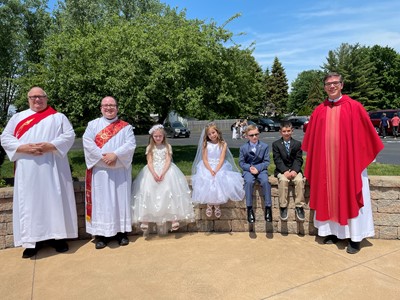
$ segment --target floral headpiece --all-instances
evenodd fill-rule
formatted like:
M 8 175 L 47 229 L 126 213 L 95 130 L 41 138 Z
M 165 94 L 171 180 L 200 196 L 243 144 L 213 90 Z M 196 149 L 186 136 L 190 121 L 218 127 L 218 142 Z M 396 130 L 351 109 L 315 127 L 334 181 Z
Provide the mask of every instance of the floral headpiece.
M 207 123 L 206 128 L 213 126 L 217 126 L 215 122 L 214 121 L 210 121 L 212 122 Z
M 164 126 L 160 124 L 158 124 L 154 125 L 149 131 L 149 134 L 152 135 L 155 131 L 160 129 L 164 129 Z

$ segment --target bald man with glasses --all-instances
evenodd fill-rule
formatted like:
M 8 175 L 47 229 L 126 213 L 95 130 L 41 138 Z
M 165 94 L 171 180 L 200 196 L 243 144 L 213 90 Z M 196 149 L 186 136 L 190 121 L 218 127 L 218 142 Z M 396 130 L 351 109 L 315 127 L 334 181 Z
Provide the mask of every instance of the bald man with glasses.
M 13 225 L 14 245 L 25 247 L 22 258 L 29 258 L 35 256 L 38 250 L 45 244 L 53 246 L 57 252 L 65 252 L 69 250 L 65 239 L 78 237 L 76 205 L 72 179 L 67 153 L 74 143 L 75 135 L 74 131 L 66 116 L 58 112 L 48 105 L 48 96 L 41 87 L 33 87 L 28 93 L 29 109 L 15 114 L 8 123 L 1 137 L 1 143 L 11 161 L 15 162 L 13 214 Z
M 84 154 L 87 167 L 86 178 L 86 231 L 95 237 L 95 249 L 104 249 L 111 239 L 116 239 L 121 247 L 129 244 L 127 233 L 132 231 L 131 208 L 131 183 L 132 161 L 136 145 L 133 127 L 126 122 L 118 118 L 118 104 L 115 98 L 108 96 L 101 100 L 100 110 L 103 116 L 89 122 L 83 137 Z

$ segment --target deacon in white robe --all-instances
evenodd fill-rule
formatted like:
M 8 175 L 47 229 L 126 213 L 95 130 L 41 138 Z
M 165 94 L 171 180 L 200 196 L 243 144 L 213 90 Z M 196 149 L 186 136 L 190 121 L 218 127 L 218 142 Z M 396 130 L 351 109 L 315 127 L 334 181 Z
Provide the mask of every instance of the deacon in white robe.
M 76 205 L 71 173 L 67 154 L 74 142 L 75 134 L 73 129 L 66 116 L 53 110 L 53 113 L 49 114 L 32 126 L 35 117 L 53 108 L 47 106 L 47 95 L 41 88 L 33 87 L 28 94 L 30 109 L 17 113 L 10 119 L 1 136 L 1 142 L 10 160 L 16 163 L 14 179 L 13 226 L 14 245 L 26 248 L 22 258 L 28 258 L 33 256 L 38 252 L 37 242 L 54 239 L 57 241 L 52 244 L 58 252 L 64 252 L 68 250 L 68 245 L 62 239 L 78 237 Z M 22 135 L 18 133 L 18 129 L 22 130 L 27 129 Z
M 91 211 L 88 212 L 88 198 L 86 204 L 87 211 L 86 226 L 86 231 L 96 237 L 96 249 L 103 249 L 107 244 L 110 237 L 116 237 L 120 245 L 127 245 L 129 241 L 126 233 L 132 231 L 131 212 L 131 207 L 130 202 L 132 177 L 131 173 L 132 167 L 132 161 L 136 144 L 132 126 L 122 121 L 118 120 L 117 114 L 118 108 L 116 100 L 111 97 L 106 97 L 102 100 L 101 107 L 102 117 L 89 122 L 86 130 L 83 136 L 83 142 L 86 164 L 88 169 L 92 169 L 92 177 L 87 179 L 87 184 L 86 188 L 91 197 Z M 91 179 L 91 189 L 88 189 L 88 179 L 90 184 Z

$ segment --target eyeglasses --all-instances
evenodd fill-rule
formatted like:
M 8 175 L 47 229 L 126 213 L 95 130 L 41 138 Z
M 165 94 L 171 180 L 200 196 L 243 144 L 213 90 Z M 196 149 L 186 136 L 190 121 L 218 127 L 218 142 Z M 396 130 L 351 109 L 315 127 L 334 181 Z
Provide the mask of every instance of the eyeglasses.
M 343 82 L 339 81 L 335 81 L 333 82 L 326 82 L 323 84 L 327 87 L 332 86 L 330 85 L 338 86 Z
M 34 96 L 29 96 L 27 97 L 31 100 L 34 100 L 38 98 L 41 99 L 47 98 L 47 96 L 45 95 L 32 95 Z
M 255 133 L 257 134 L 253 134 L 247 135 L 250 137 L 259 136 L 259 133 Z
M 115 108 L 118 106 L 114 104 L 109 104 L 107 105 L 101 105 L 102 108 Z

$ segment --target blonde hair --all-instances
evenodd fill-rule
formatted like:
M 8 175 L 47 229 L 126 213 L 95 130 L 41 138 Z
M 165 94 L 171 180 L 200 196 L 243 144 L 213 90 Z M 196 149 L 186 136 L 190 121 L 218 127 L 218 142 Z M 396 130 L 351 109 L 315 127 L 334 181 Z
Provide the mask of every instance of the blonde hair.
M 225 142 L 222 136 L 222 134 L 221 130 L 217 127 L 215 123 L 214 124 L 213 122 L 206 125 L 204 134 L 203 143 L 203 148 L 204 150 L 207 146 L 207 142 L 211 140 L 209 139 L 208 135 L 208 132 L 212 129 L 213 129 L 218 133 L 218 137 L 217 141 L 220 148 L 221 147 L 223 146 Z
M 163 126 L 161 125 L 156 125 L 152 127 L 149 132 L 150 133 L 148 146 L 147 147 L 147 153 L 151 153 L 155 146 L 155 144 L 153 136 L 155 132 L 160 131 L 163 135 L 163 137 L 162 144 L 169 148 L 169 144 L 167 141 L 166 133 Z
M 247 134 L 249 131 L 254 130 L 258 130 L 258 127 L 252 124 L 250 126 L 249 124 L 246 128 L 245 133 Z

